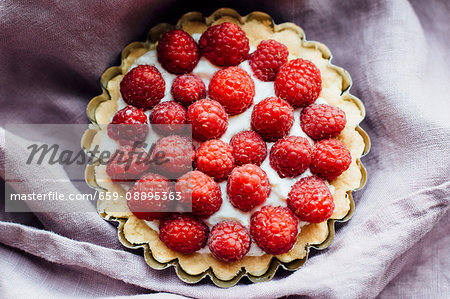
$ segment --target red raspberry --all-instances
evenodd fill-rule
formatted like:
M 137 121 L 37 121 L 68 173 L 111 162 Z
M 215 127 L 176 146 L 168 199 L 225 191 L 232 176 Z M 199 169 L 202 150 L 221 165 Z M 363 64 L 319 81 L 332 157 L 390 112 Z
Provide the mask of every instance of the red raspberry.
M 138 179 L 142 173 L 144 173 L 149 167 L 148 155 L 146 151 L 142 148 L 134 148 L 131 146 L 122 146 L 115 152 L 108 162 L 106 166 L 106 172 L 113 181 L 134 181 Z
M 264 40 L 258 45 L 257 50 L 250 54 L 248 59 L 250 66 L 254 73 L 255 77 L 263 81 L 274 81 L 277 73 L 280 67 L 288 61 L 288 57 L 289 53 L 288 49 L 285 45 L 278 42 L 274 40 Z
M 230 144 L 233 150 L 233 156 L 235 160 L 235 164 L 238 166 L 246 164 L 250 164 L 261 165 L 265 159 L 267 155 L 267 146 L 261 137 L 256 132 L 252 131 L 242 131 L 233 136 L 230 142 Z
M 158 60 L 167 71 L 174 74 L 179 74 L 190 73 L 196 66 L 200 58 L 200 52 L 198 46 L 193 38 L 183 30 L 177 29 L 166 33 L 162 36 L 158 43 L 157 50 Z
M 173 135 L 161 138 L 156 142 L 151 155 L 151 159 L 154 163 L 151 167 L 153 170 L 170 178 L 177 178 L 181 175 L 191 170 L 192 170 L 192 163 L 195 156 L 195 151 L 192 142 L 186 138 L 176 135 Z
M 187 75 L 182 75 L 175 78 L 172 84 L 171 91 L 172 96 L 174 100 L 187 107 L 194 102 L 206 97 L 206 87 L 204 83 L 201 78 L 196 75 L 186 74 Z
M 209 176 L 199 171 L 192 171 L 179 178 L 175 186 L 176 192 L 180 192 L 181 196 L 180 202 L 185 205 L 192 203 L 192 214 L 201 218 L 207 218 L 215 213 L 220 209 L 222 202 L 221 190 L 217 182 L 216 182 Z
M 208 245 L 211 252 L 216 259 L 229 263 L 235 262 L 241 259 L 248 253 L 251 245 L 251 239 L 250 234 L 244 226 L 235 221 L 226 221 L 218 223 L 214 226 L 210 233 L 208 241 Z
M 174 210 L 173 201 L 167 200 L 161 200 L 166 194 L 167 198 L 172 191 L 173 193 L 173 185 L 168 179 L 160 175 L 152 173 L 147 173 L 140 178 L 128 192 L 130 195 L 129 200 L 127 200 L 127 204 L 130 210 L 137 218 L 147 220 L 161 219 L 169 215 Z M 159 200 L 155 200 L 157 196 L 160 196 Z
M 147 117 L 143 111 L 143 110 L 132 106 L 128 106 L 116 112 L 111 122 L 107 127 L 108 136 L 120 142 L 120 144 L 128 145 L 132 145 L 136 142 L 143 142 L 145 139 L 149 131 Z
M 336 137 L 344 128 L 346 123 L 346 119 L 345 112 L 340 109 L 336 107 L 324 104 L 311 104 L 302 110 L 300 118 L 302 130 L 309 136 L 314 140 Z
M 206 246 L 209 228 L 202 221 L 191 216 L 187 215 L 174 214 L 170 217 L 161 221 L 160 226 L 159 238 L 169 249 L 186 254 L 191 254 Z
M 236 168 L 231 173 L 228 179 L 227 186 L 227 191 L 230 202 L 235 207 L 245 212 L 249 211 L 265 202 L 271 191 L 270 183 L 266 173 L 259 167 L 253 164 L 247 164 Z
M 209 84 L 209 88 L 208 89 L 211 99 L 215 100 L 224 106 L 225 110 L 231 115 L 235 115 L 243 112 L 251 106 L 255 93 L 255 88 L 253 80 L 246 71 L 238 67 L 230 67 L 220 70 L 215 73 Z
M 314 102 L 318 97 L 321 91 L 321 77 L 320 70 L 310 61 L 299 58 L 288 62 L 281 67 L 275 79 L 275 91 L 276 95 L 286 100 L 295 108 L 308 106 Z
M 165 90 L 165 82 L 160 72 L 156 67 L 148 65 L 139 65 L 128 72 L 123 78 L 120 84 L 120 91 L 125 102 L 130 105 L 145 109 L 149 109 L 159 103 L 164 96 Z
M 209 27 L 202 35 L 199 41 L 199 44 L 201 52 L 209 61 L 218 66 L 234 66 L 239 64 L 246 59 L 249 49 L 249 41 L 244 32 L 238 25 L 226 22 L 221 24 Z
M 251 234 L 257 245 L 268 254 L 275 255 L 282 254 L 288 252 L 293 246 L 295 244 L 298 232 L 298 220 L 288 208 L 279 206 L 276 207 L 272 206 L 265 206 L 251 216 L 250 229 Z
M 272 147 L 270 153 L 270 165 L 278 174 L 281 178 L 288 177 L 295 177 L 306 171 L 310 164 L 312 152 L 312 147 L 306 138 L 297 136 L 288 136 L 279 140 Z
M 336 178 L 349 168 L 351 161 L 351 155 L 348 149 L 339 141 L 335 139 L 325 139 L 315 144 L 314 149 L 312 155 L 310 169 L 312 173 L 330 181 Z
M 192 126 L 192 136 L 202 141 L 221 137 L 226 131 L 228 124 L 228 116 L 221 104 L 215 101 L 207 99 L 203 99 L 192 104 L 188 109 L 188 121 Z
M 230 145 L 220 140 L 215 139 L 204 142 L 196 151 L 195 164 L 197 169 L 212 177 L 219 182 L 225 180 L 228 176 L 234 167 L 234 159 L 232 153 L 232 149 Z
M 266 141 L 275 141 L 287 135 L 292 127 L 294 120 L 294 109 L 285 101 L 276 97 L 268 97 L 254 106 L 251 117 L 251 128 L 255 131 Z
M 287 201 L 288 207 L 292 210 L 294 214 L 298 216 L 300 220 L 315 223 L 319 223 L 324 221 L 331 217 L 335 206 L 333 198 L 327 186 L 322 180 L 315 176 L 309 176 L 311 177 L 302 178 L 292 186 L 291 190 L 288 195 Z
M 177 134 L 181 134 L 185 130 L 187 122 L 187 109 L 181 105 L 174 101 L 169 101 L 167 102 L 163 102 L 159 104 L 154 107 L 149 118 L 152 125 L 153 130 L 162 135 Z

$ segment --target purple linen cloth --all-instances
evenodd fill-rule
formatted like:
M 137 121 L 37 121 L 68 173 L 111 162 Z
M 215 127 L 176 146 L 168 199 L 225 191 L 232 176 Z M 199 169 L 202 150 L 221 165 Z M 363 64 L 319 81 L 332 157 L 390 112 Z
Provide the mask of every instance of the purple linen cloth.
M 29 1 L 7 1 L 0 3 L 0 61 L 2 72 L 0 79 L 0 124 L 19 123 L 88 123 L 84 110 L 90 98 L 100 93 L 99 77 L 106 68 L 119 63 L 119 52 L 130 42 L 144 39 L 149 28 L 161 22 L 174 22 L 185 12 L 198 10 L 208 14 L 220 7 L 233 7 L 243 14 L 256 10 L 265 11 L 274 17 L 276 22 L 294 22 L 304 29 L 308 39 L 322 42 L 330 48 L 335 58 L 333 62 L 349 71 L 353 79 L 352 93 L 361 98 L 367 108 L 367 117 L 362 126 L 372 138 L 372 151 L 363 161 L 368 171 L 368 182 L 364 189 L 355 193 L 356 211 L 350 222 L 340 226 L 332 246 L 319 254 L 313 255 L 301 269 L 293 273 L 281 271 L 269 282 L 253 284 L 244 281 L 231 289 L 219 289 L 207 280 L 195 285 L 187 285 L 177 278 L 172 267 L 161 271 L 153 270 L 145 264 L 141 252 L 127 250 L 117 240 L 115 227 L 104 221 L 94 212 L 72 213 L 5 213 L 1 199 L 0 226 L 0 292 L 4 298 L 27 297 L 93 297 L 126 296 L 154 293 L 146 296 L 183 296 L 204 298 L 245 297 L 269 298 L 290 295 L 327 298 L 443 298 L 450 294 L 450 240 L 449 236 L 450 166 L 450 75 L 449 60 L 450 4 L 445 1 L 252 1 L 212 2 L 152 1 Z M 7 171 L 28 180 L 28 188 L 10 184 L 18 192 L 54 192 L 56 184 L 44 184 L 35 178 L 44 173 L 51 175 L 55 181 L 68 176 L 63 169 L 49 171 L 46 167 L 12 168 Z M 17 136 L 11 140 L 16 149 L 15 158 L 26 156 L 22 137 Z M 0 165 L 4 177 L 4 130 L 0 129 L 1 144 Z M 78 192 L 76 186 L 66 186 L 64 192 Z

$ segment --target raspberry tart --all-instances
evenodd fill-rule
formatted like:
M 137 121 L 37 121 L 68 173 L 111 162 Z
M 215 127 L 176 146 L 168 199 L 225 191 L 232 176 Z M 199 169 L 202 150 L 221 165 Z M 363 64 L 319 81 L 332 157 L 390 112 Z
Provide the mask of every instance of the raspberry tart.
M 321 43 L 305 41 L 303 30 L 291 23 L 275 25 L 268 14 L 256 12 L 243 17 L 232 9 L 220 9 L 207 18 L 198 13 L 189 13 L 183 16 L 175 26 L 161 24 L 151 29 L 147 42 L 134 42 L 123 50 L 121 66 L 108 69 L 102 77 L 103 94 L 94 98 L 88 105 L 87 112 L 92 124 L 83 137 L 82 145 L 88 153 L 96 147 L 112 150 L 128 149 L 137 136 L 155 142 L 156 146 L 141 156 L 154 158 L 160 150 L 166 152 L 169 165 L 143 167 L 134 158 L 130 167 L 124 168 L 115 157 L 109 164 L 89 165 L 86 170 L 86 182 L 104 194 L 136 194 L 143 191 L 162 190 L 178 194 L 181 202 L 190 200 L 189 210 L 169 210 L 172 203 L 130 201 L 123 196 L 113 200 L 98 200 L 98 211 L 105 220 L 117 221 L 120 241 L 129 248 L 143 248 L 146 261 L 152 268 L 159 269 L 174 265 L 180 279 L 194 284 L 208 275 L 217 286 L 228 287 L 234 285 L 245 275 L 253 282 L 271 279 L 279 265 L 288 270 L 297 270 L 306 260 L 310 248 L 323 249 L 331 243 L 334 235 L 334 221 L 348 221 L 354 208 L 351 192 L 362 187 L 366 177 L 360 158 L 368 152 L 370 141 L 359 125 L 366 114 L 362 103 L 348 92 L 352 80 L 344 70 L 331 64 L 331 53 Z M 192 128 L 192 139 L 181 136 L 183 125 Z M 137 128 L 125 129 L 120 126 L 132 124 Z M 154 211 L 155 207 L 169 209 Z

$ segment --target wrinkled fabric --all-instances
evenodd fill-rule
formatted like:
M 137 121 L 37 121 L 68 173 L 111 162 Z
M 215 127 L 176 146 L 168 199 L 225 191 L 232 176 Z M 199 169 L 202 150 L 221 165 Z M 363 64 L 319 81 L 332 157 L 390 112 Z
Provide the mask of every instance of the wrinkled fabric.
M 252 284 L 244 278 L 237 286 L 227 289 L 217 288 L 207 279 L 195 285 L 188 285 L 178 279 L 173 268 L 158 271 L 147 267 L 141 252 L 126 249 L 118 242 L 115 226 L 102 220 L 95 211 L 79 213 L 5 213 L 3 199 L 0 217 L 0 290 L 3 298 L 28 297 L 100 297 L 140 295 L 211 298 L 268 298 L 292 295 L 327 298 L 444 298 L 450 294 L 450 224 L 449 211 L 450 189 L 450 70 L 449 66 L 450 40 L 450 3 L 446 1 L 368 1 L 233 1 L 226 3 L 167 1 L 54 1 L 7 1 L 0 2 L 0 93 L 1 99 L 0 124 L 21 123 L 88 123 L 85 108 L 90 99 L 101 92 L 99 77 L 107 67 L 119 64 L 120 52 L 131 41 L 144 40 L 149 28 L 161 22 L 175 22 L 185 12 L 199 10 L 207 15 L 221 6 L 233 7 L 243 14 L 256 10 L 264 11 L 272 15 L 277 23 L 294 22 L 304 29 L 308 39 L 321 41 L 332 50 L 334 63 L 347 69 L 353 78 L 352 93 L 362 99 L 368 113 L 362 125 L 372 140 L 371 153 L 362 159 L 369 175 L 365 188 L 355 193 L 356 211 L 348 223 L 338 225 L 335 240 L 329 249 L 314 253 L 302 268 L 292 273 L 280 270 L 270 282 Z M 30 182 L 27 188 L 10 183 L 10 187 L 19 192 L 43 192 L 54 191 L 56 184 L 45 184 L 34 178 L 46 171 L 45 167 L 11 167 L 8 171 Z M 5 131 L 1 129 L 0 165 L 3 179 L 5 171 Z M 21 146 L 23 138 L 13 138 L 16 159 L 28 154 Z M 49 173 L 55 181 L 67 176 L 63 168 Z M 82 187 L 71 186 L 65 192 L 83 192 Z

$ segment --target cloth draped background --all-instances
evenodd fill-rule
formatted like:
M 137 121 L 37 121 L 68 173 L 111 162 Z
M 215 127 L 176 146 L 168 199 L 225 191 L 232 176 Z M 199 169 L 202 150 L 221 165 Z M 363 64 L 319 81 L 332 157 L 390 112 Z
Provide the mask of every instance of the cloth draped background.
M 313 255 L 303 267 L 294 273 L 280 271 L 270 282 L 251 284 L 246 279 L 231 289 L 219 289 L 207 280 L 189 286 L 177 278 L 172 267 L 161 271 L 153 270 L 146 265 L 140 251 L 127 250 L 117 240 L 115 227 L 101 219 L 92 206 L 92 212 L 68 213 L 5 213 L 1 199 L 0 226 L 0 291 L 3 298 L 24 297 L 96 297 L 141 295 L 150 296 L 217 298 L 224 297 L 267 298 L 290 295 L 329 298 L 398 298 L 442 298 L 450 293 L 450 239 L 449 235 L 450 165 L 450 64 L 450 1 L 368 1 L 216 1 L 103 1 L 7 1 L 0 2 L 0 61 L 2 72 L 0 78 L 1 172 L 4 179 L 4 125 L 12 123 L 89 123 L 84 113 L 88 101 L 100 92 L 99 77 L 107 67 L 118 64 L 120 50 L 131 41 L 144 40 L 148 29 L 161 22 L 175 22 L 185 12 L 197 10 L 207 15 L 219 7 L 233 7 L 243 14 L 257 10 L 269 13 L 277 23 L 294 22 L 304 29 L 308 39 L 322 42 L 330 48 L 334 56 L 333 62 L 349 71 L 353 79 L 352 93 L 361 98 L 367 108 L 367 116 L 362 125 L 372 139 L 372 150 L 363 160 L 368 172 L 368 180 L 365 188 L 355 193 L 356 211 L 350 222 L 339 226 L 332 247 Z M 9 185 L 19 193 L 56 191 L 57 184 L 44 184 L 36 178 L 49 171 L 44 167 L 21 168 L 12 166 L 8 171 L 28 181 L 28 187 Z M 21 146 L 21 136 L 12 139 L 17 159 L 28 153 Z M 55 180 L 67 177 L 65 169 L 49 172 Z M 75 186 L 66 187 L 64 192 L 79 192 Z

